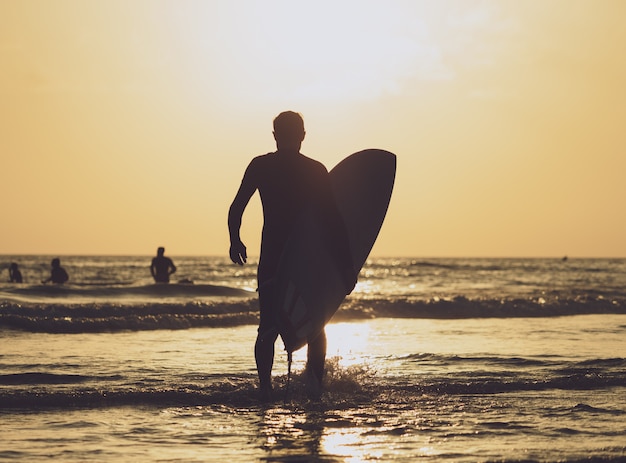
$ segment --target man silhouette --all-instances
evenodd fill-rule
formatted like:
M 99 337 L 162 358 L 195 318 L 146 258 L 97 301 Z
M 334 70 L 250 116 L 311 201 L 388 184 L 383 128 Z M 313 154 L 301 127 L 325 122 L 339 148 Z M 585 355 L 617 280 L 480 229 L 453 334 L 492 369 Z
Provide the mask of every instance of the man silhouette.
M 260 310 L 260 320 L 255 346 L 255 356 L 262 400 L 270 400 L 272 391 L 271 377 L 274 355 L 274 345 L 278 335 L 273 312 L 273 282 L 283 248 L 293 227 L 301 213 L 308 209 L 314 211 L 326 231 L 326 239 L 337 257 L 348 294 L 354 288 L 356 276 L 349 251 L 347 233 L 335 203 L 327 171 L 323 164 L 299 153 L 305 134 L 303 119 L 298 113 L 287 111 L 278 115 L 273 122 L 277 151 L 256 157 L 248 165 L 238 191 L 229 209 L 228 222 L 230 237 L 230 258 L 235 264 L 243 265 L 247 259 L 247 250 L 240 237 L 242 215 L 252 195 L 258 190 L 263 208 L 263 224 L 260 257 L 257 274 Z M 324 330 L 314 339 L 309 339 L 307 355 L 307 372 L 310 390 L 315 394 L 319 394 L 323 377 L 326 351 L 326 336 Z
M 63 284 L 69 280 L 69 277 L 65 269 L 61 267 L 59 258 L 54 258 L 51 262 L 51 276 L 47 279 L 42 281 L 43 284 L 50 282 L 57 284 Z
M 170 275 L 176 272 L 176 268 L 173 262 L 170 258 L 164 256 L 164 247 L 159 247 L 157 251 L 157 256 L 153 258 L 151 263 L 150 270 L 155 282 L 160 283 L 169 283 L 169 279 Z
M 23 283 L 23 280 L 21 272 L 17 263 L 11 263 L 9 267 L 9 280 L 10 282 L 19 283 Z

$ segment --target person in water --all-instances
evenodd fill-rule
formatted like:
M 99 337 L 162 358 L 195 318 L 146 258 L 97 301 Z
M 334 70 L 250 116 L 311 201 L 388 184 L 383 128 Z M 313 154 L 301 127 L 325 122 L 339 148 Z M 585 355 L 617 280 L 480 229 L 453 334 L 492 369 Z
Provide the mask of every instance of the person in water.
M 49 278 L 42 281 L 43 284 L 50 282 L 57 284 L 63 284 L 69 280 L 69 276 L 65 269 L 61 267 L 59 258 L 54 258 L 51 262 L 51 274 Z
M 22 283 L 23 281 L 22 275 L 17 263 L 11 263 L 9 267 L 9 281 L 13 283 Z
M 153 258 L 151 263 L 150 270 L 155 282 L 160 283 L 169 283 L 170 277 L 171 274 L 175 273 L 177 269 L 172 260 L 164 255 L 165 247 L 159 247 L 157 251 L 157 256 Z
M 319 162 L 299 153 L 305 134 L 303 119 L 298 113 L 287 111 L 278 115 L 273 122 L 273 133 L 277 148 L 275 152 L 255 157 L 249 164 L 228 213 L 228 225 L 230 237 L 230 258 L 235 264 L 242 265 L 247 261 L 247 249 L 240 237 L 240 231 L 243 212 L 252 196 L 258 189 L 263 209 L 263 222 L 261 248 L 257 275 L 260 311 L 260 320 L 254 350 L 262 400 L 270 400 L 272 395 L 271 373 L 274 356 L 274 346 L 278 333 L 274 319 L 272 301 L 274 288 L 272 283 L 277 271 L 281 254 L 293 227 L 301 213 L 308 209 L 314 210 L 325 232 L 325 240 L 339 261 L 347 295 L 356 285 L 356 275 L 349 250 L 348 235 L 334 199 L 327 169 Z M 306 369 L 309 392 L 313 395 L 319 396 L 323 379 L 326 350 L 326 336 L 323 329 L 316 338 L 308 340 L 307 363 Z

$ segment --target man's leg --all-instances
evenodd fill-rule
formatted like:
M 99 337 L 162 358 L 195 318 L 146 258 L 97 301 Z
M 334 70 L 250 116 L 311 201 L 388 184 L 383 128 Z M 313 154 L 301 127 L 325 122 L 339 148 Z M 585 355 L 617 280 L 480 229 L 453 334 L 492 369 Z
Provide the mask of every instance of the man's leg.
M 314 398 L 318 398 L 321 394 L 321 388 L 324 375 L 325 361 L 327 345 L 327 341 L 325 332 L 323 329 L 318 336 L 308 343 L 307 358 L 307 388 L 310 395 Z
M 271 395 L 272 388 L 271 379 L 271 373 L 273 365 L 274 353 L 274 346 L 278 335 L 277 331 L 273 328 L 266 329 L 262 332 L 260 326 L 255 345 L 255 357 L 262 398 L 269 399 Z
M 275 342 L 278 336 L 278 332 L 274 325 L 272 313 L 272 290 L 271 285 L 260 285 L 259 290 L 260 321 L 254 350 L 261 395 L 261 399 L 270 401 L 272 390 L 271 375 L 274 357 L 274 350 Z

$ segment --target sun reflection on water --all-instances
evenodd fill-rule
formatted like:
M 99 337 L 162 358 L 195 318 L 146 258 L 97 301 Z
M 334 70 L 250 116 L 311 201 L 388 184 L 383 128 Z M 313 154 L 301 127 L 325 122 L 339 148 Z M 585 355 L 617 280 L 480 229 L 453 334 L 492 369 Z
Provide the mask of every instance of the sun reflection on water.
M 357 364 L 363 363 L 363 359 L 362 354 L 368 351 L 370 335 L 370 326 L 366 323 L 338 323 L 327 325 L 326 330 L 328 343 L 327 350 L 327 355 L 331 357 L 335 356 L 339 358 L 339 365 L 343 367 L 348 367 Z
M 325 329 L 327 337 L 327 359 L 334 358 L 338 360 L 338 365 L 344 368 L 364 363 L 364 355 L 371 351 L 370 347 L 371 331 L 369 324 L 364 322 L 357 322 L 353 323 L 345 322 L 328 324 Z M 307 347 L 297 350 L 293 355 L 294 365 L 303 367 L 306 360 Z
M 331 429 L 326 431 L 321 440 L 321 448 L 325 454 L 337 456 L 341 456 L 346 463 L 354 463 L 378 459 L 382 457 L 382 453 L 364 445 L 364 438 L 361 431 L 344 428 L 334 430 Z

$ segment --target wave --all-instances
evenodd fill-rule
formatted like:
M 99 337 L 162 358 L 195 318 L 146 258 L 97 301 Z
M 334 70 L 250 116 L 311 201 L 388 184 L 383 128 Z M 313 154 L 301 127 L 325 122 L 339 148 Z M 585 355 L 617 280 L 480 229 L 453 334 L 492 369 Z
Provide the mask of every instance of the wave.
M 184 329 L 202 327 L 225 327 L 258 324 L 258 301 L 253 292 L 235 292 L 238 296 L 186 302 L 96 303 L 63 302 L 53 303 L 21 303 L 13 301 L 0 302 L 0 327 L 35 332 L 58 333 L 107 332 L 129 330 Z M 592 314 L 626 314 L 626 300 L 587 296 L 567 299 L 546 300 L 542 298 L 520 299 L 469 299 L 462 297 L 447 299 L 416 300 L 403 298 L 393 299 L 378 299 L 348 298 L 334 317 L 332 321 L 352 321 L 379 318 L 418 318 L 443 319 L 545 317 Z M 162 287 L 154 288 L 140 288 L 140 290 L 162 291 Z M 198 288 L 206 294 L 215 291 L 211 288 Z M 180 291 L 173 287 L 170 291 Z
M 621 377 L 626 377 L 626 358 L 617 357 L 611 358 L 597 358 L 580 361 L 569 361 L 559 356 L 540 357 L 472 356 L 462 356 L 451 354 L 418 353 L 420 354 L 409 354 L 399 359 L 421 365 L 444 367 L 460 367 L 471 371 L 474 378 L 487 378 L 491 376 L 498 378 L 508 371 L 545 372 L 551 371 L 551 374 L 560 378 L 571 378 L 581 376 L 604 376 L 617 374 Z
M 407 298 L 385 299 L 354 299 L 348 300 L 335 316 L 335 320 L 348 320 L 354 318 L 425 318 L 440 319 L 549 317 L 571 315 L 594 314 L 626 314 L 626 299 L 605 298 L 601 295 L 595 296 L 585 295 L 569 299 L 555 298 L 551 299 L 541 297 L 537 298 L 493 299 L 470 299 L 463 296 L 459 296 L 449 299 L 434 298 L 429 300 Z
M 339 367 L 336 357 L 328 360 L 324 395 L 321 403 L 335 407 L 359 407 L 366 403 L 389 407 L 415 404 L 434 396 L 479 395 L 556 390 L 569 391 L 588 391 L 617 387 L 623 388 L 626 383 L 626 359 L 609 359 L 611 364 L 620 362 L 621 368 L 602 368 L 603 360 L 598 360 L 598 370 L 593 372 L 583 370 L 563 372 L 556 368 L 536 368 L 505 374 L 505 370 L 490 373 L 473 371 L 451 375 L 444 374 L 422 377 L 415 381 L 407 381 L 406 377 L 380 376 L 366 366 Z M 121 384 L 118 377 L 85 377 L 78 375 L 60 375 L 33 372 L 0 376 L 0 384 L 12 387 L 0 387 L 0 409 L 91 407 L 126 406 L 209 406 L 246 407 L 259 405 L 256 375 L 252 373 L 207 376 L 190 381 L 177 377 L 166 378 L 167 385 Z M 306 375 L 304 371 L 296 371 L 289 381 L 286 374 L 273 376 L 275 387 L 275 402 L 308 403 L 306 391 Z M 581 403 L 571 408 L 570 413 L 603 413 L 626 416 L 626 408 L 599 408 Z
M 82 375 L 74 374 L 60 374 L 36 372 L 28 372 L 24 373 L 4 374 L 0 375 L 0 385 L 27 385 L 50 384 L 75 384 L 93 380 L 93 377 L 86 377 Z
M 84 333 L 170 329 L 186 329 L 200 327 L 221 327 L 238 326 L 258 323 L 258 305 L 254 299 L 238 303 L 224 303 L 214 304 L 206 303 L 168 304 L 117 305 L 112 304 L 61 305 L 31 306 L 0 305 L 0 327 L 15 329 L 31 332 L 60 333 Z
M 184 297 L 188 298 L 197 297 L 249 297 L 255 293 L 235 287 L 206 284 L 195 284 L 189 282 L 183 283 L 136 285 L 120 285 L 116 286 L 102 285 L 42 285 L 16 286 L 3 288 L 2 293 L 3 299 L 27 301 L 35 301 L 55 299 L 72 299 L 76 300 L 87 299 L 92 300 L 130 298 L 177 298 Z

